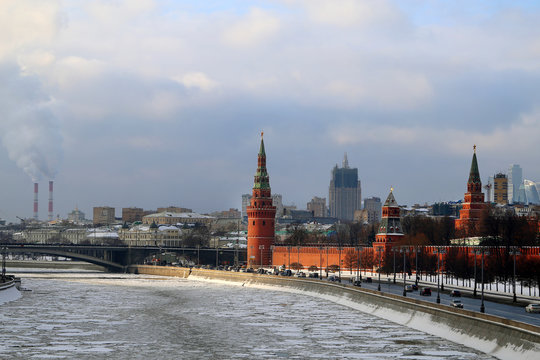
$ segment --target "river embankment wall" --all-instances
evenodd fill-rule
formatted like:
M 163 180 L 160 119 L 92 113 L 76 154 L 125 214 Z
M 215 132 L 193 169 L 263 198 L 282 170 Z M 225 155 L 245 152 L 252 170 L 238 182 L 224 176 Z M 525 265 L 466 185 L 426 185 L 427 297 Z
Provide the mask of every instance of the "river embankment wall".
M 451 307 L 366 289 L 318 280 L 294 278 L 211 270 L 137 265 L 129 267 L 129 271 L 133 273 L 190 278 L 209 281 L 230 282 L 243 285 L 304 294 L 341 304 L 445 339 L 471 347 L 501 359 L 537 359 L 540 352 L 540 327 L 494 316 Z

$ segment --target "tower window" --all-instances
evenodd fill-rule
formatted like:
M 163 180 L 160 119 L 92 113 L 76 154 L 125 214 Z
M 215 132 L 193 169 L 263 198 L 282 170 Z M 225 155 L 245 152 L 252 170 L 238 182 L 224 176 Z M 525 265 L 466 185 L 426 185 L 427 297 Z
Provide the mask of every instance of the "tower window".
M 263 219 L 263 226 L 265 226 L 265 221 Z
M 253 225 L 255 225 L 255 221 L 253 221 Z

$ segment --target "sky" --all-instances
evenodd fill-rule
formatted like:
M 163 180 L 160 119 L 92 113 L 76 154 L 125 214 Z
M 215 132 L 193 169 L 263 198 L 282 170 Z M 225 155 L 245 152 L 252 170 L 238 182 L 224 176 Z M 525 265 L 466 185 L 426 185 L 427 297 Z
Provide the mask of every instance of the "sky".
M 272 192 L 282 194 L 284 202 L 304 209 L 313 196 L 327 197 L 331 170 L 347 153 L 350 166 L 358 168 L 363 198 L 377 196 L 384 200 L 392 186 L 399 205 L 463 199 L 475 143 L 482 181 L 516 163 L 522 165 L 524 178 L 540 182 L 540 6 L 538 1 L 477 1 L 391 0 L 159 1 L 145 0 L 87 1 L 3 0 L 0 4 L 0 212 L 0 217 L 12 221 L 33 215 L 33 181 L 40 183 L 39 218 L 47 219 L 47 180 L 55 179 L 55 215 L 62 217 L 77 207 L 91 218 L 93 206 L 113 206 L 121 216 L 121 208 L 134 206 L 146 209 L 175 205 L 203 212 L 240 208 L 242 193 L 251 193 L 261 134 L 263 130 Z

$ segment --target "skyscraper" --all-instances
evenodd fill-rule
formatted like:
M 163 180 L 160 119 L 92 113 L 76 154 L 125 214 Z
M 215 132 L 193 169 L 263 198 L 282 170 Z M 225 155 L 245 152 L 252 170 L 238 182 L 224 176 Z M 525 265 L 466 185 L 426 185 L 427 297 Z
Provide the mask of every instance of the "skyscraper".
M 494 176 L 494 187 L 493 185 L 494 201 L 498 204 L 508 204 L 508 180 L 506 174 L 499 173 Z
M 329 205 L 330 217 L 333 217 L 342 220 L 352 221 L 354 217 L 354 211 L 361 208 L 361 183 L 358 177 L 358 168 L 350 168 L 348 163 L 347 154 L 345 153 L 342 165 L 342 168 L 338 168 L 337 163 L 332 170 L 332 176 L 329 188 Z
M 522 168 L 517 164 L 513 164 L 509 167 L 508 174 L 508 202 L 513 203 L 517 202 L 518 192 L 523 180 Z

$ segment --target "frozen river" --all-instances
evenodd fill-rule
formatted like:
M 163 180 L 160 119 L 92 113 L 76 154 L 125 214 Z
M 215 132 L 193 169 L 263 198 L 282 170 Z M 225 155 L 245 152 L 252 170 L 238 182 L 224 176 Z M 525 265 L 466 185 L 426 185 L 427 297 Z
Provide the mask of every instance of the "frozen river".
M 19 274 L 23 279 L 23 287 L 30 289 L 20 299 L 1 305 L 0 359 L 76 358 L 95 359 L 111 358 L 125 359 L 325 359 L 493 359 L 475 350 L 333 303 L 323 302 L 319 299 L 289 293 L 193 280 L 136 275 L 92 273 L 37 273 L 33 274 Z

